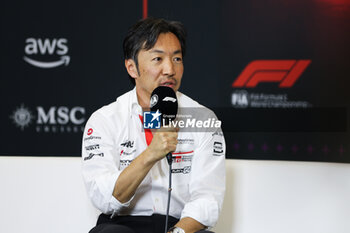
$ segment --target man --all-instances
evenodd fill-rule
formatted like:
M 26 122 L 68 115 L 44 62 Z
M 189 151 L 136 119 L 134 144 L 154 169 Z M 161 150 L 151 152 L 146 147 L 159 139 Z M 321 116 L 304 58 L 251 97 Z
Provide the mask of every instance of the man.
M 169 152 L 173 152 L 173 185 L 170 208 L 169 226 L 173 228 L 168 232 L 210 232 L 204 230 L 216 224 L 222 204 L 225 188 L 225 143 L 220 127 L 214 132 L 190 132 L 173 128 L 169 130 L 158 130 L 152 133 L 143 129 L 143 110 L 150 108 L 150 99 L 152 91 L 159 86 L 171 87 L 176 93 L 178 100 L 179 108 L 185 107 L 207 109 L 193 100 L 178 91 L 184 70 L 183 59 L 185 52 L 185 30 L 179 22 L 168 21 L 161 19 L 148 18 L 138 22 L 129 31 L 124 41 L 125 67 L 131 79 L 135 85 L 134 89 L 121 96 L 113 103 L 98 110 L 90 117 L 85 129 L 82 148 L 83 164 L 83 175 L 89 196 L 94 204 L 102 213 L 98 219 L 97 226 L 89 232 L 94 233 L 164 233 L 168 188 L 169 166 L 165 157 Z M 214 145 L 219 145 L 219 149 L 215 149 Z

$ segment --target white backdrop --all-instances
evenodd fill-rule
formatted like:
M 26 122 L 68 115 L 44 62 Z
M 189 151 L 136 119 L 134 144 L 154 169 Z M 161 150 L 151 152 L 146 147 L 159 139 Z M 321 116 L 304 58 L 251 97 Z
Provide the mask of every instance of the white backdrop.
M 227 174 L 227 191 L 223 211 L 218 224 L 215 229 L 217 233 L 308 233 L 312 232 L 323 233 L 350 233 L 350 164 L 299 162 L 226 160 Z M 92 206 L 87 197 L 83 184 L 80 171 L 80 158 L 39 157 L 0 157 L 0 182 L 1 186 L 0 199 L 0 233 L 87 233 L 94 224 L 98 213 Z

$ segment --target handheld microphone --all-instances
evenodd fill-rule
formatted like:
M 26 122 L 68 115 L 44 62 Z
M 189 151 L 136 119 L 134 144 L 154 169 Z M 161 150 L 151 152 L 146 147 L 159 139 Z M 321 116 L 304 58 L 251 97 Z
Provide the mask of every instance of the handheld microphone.
M 168 125 L 170 121 L 175 120 L 178 109 L 178 104 L 176 95 L 173 89 L 169 87 L 163 86 L 159 86 L 153 90 L 150 101 L 150 105 L 151 111 L 158 111 L 162 114 L 161 117 L 162 122 L 164 125 Z M 170 205 L 170 200 L 172 188 L 171 186 L 172 177 L 171 179 L 172 171 L 172 154 L 170 151 L 166 156 L 169 166 L 169 181 L 168 196 L 166 216 L 165 223 L 165 228 L 164 232 L 167 233 L 168 231 L 168 220 Z
M 175 120 L 178 109 L 178 104 L 176 95 L 173 89 L 169 87 L 164 86 L 160 86 L 156 88 L 155 88 L 152 93 L 151 95 L 150 104 L 151 111 L 155 111 L 160 110 L 158 111 L 162 114 L 161 117 L 161 124 L 163 124 L 168 125 L 170 121 Z M 166 156 L 169 166 L 172 162 L 172 154 L 170 151 Z

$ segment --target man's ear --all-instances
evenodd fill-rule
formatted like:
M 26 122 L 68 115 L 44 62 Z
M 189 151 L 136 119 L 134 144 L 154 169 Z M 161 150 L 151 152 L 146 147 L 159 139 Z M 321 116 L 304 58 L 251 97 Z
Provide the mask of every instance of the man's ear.
M 139 75 L 137 69 L 135 61 L 132 59 L 125 59 L 125 66 L 128 73 L 131 77 L 136 79 Z

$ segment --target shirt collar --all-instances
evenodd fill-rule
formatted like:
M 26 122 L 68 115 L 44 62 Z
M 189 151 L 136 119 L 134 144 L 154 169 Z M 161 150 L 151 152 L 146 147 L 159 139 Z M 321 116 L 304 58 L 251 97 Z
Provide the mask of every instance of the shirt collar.
M 130 109 L 129 109 L 132 114 L 136 114 L 141 115 L 142 113 L 142 108 L 139 104 L 138 102 L 136 90 L 136 86 L 131 90 L 130 97 Z

